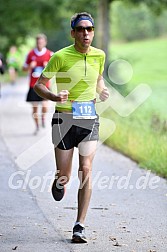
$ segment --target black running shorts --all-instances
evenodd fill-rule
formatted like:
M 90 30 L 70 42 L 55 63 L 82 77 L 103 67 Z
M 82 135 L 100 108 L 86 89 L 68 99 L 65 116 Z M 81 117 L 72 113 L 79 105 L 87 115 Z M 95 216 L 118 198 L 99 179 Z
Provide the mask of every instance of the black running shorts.
M 52 123 L 52 141 L 55 147 L 57 147 L 63 150 L 68 150 L 74 147 L 78 147 L 78 144 L 81 142 L 98 140 L 99 138 L 99 117 L 97 114 L 97 118 L 93 119 L 73 119 L 72 114 L 73 113 L 62 113 L 57 111 L 53 114 Z
M 27 95 L 26 101 L 29 102 L 40 102 L 44 100 L 45 99 L 39 96 L 38 95 L 34 90 L 32 87 L 30 87 Z

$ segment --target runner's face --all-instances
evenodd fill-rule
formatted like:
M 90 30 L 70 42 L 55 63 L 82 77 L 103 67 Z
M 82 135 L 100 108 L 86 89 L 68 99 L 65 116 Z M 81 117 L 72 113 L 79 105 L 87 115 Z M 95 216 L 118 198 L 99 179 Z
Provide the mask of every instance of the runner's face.
M 43 38 L 39 38 L 36 40 L 36 44 L 39 51 L 41 51 L 46 45 L 46 40 Z
M 75 40 L 75 46 L 78 51 L 83 52 L 87 51 L 93 40 L 94 35 L 94 31 L 92 30 L 93 31 L 88 31 L 85 29 L 77 31 L 77 28 L 71 31 L 72 38 L 73 37 Z M 92 27 L 92 23 L 88 20 L 83 20 L 79 22 L 76 27 Z

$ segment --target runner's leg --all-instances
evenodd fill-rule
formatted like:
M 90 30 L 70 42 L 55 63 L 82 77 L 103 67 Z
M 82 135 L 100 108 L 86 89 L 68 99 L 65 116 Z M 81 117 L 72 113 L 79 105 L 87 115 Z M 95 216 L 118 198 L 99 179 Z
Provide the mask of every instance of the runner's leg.
M 45 117 L 47 112 L 47 108 L 48 104 L 47 105 L 48 101 L 42 101 L 42 117 L 41 115 L 42 123 L 42 127 L 45 127 Z
M 15 84 L 16 79 L 17 75 L 17 73 L 14 67 L 10 67 L 9 69 L 9 73 L 10 79 L 11 84 Z
M 56 147 L 55 150 L 55 156 L 57 169 L 56 173 L 56 177 L 58 178 L 60 183 L 63 185 L 65 185 L 69 180 L 71 175 L 72 165 L 72 160 L 74 148 L 67 150 L 62 150 Z
M 40 130 L 39 129 L 38 114 L 38 102 L 33 102 L 32 105 L 33 110 L 32 115 L 35 122 L 36 127 L 36 131 Z
M 92 164 L 95 153 L 97 142 L 98 141 L 90 141 L 88 142 L 81 142 L 78 147 L 79 149 L 79 172 L 80 186 L 78 192 L 78 212 L 77 219 L 76 221 L 81 223 L 84 224 L 85 219 L 90 200 L 92 191 Z

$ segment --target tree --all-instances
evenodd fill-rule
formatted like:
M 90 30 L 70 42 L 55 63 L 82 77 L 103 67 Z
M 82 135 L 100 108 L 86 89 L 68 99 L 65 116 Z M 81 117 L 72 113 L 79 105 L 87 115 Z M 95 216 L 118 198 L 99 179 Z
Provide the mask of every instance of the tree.
M 165 0 L 124 0 L 124 2 L 128 4 L 129 6 L 129 4 L 138 5 L 141 3 L 145 3 L 154 13 L 159 14 L 164 10 L 162 9 L 166 9 L 167 7 L 167 1 Z
M 45 32 L 49 39 L 48 42 L 48 46 L 53 50 L 57 50 L 66 45 L 70 42 L 70 34 L 69 32 L 70 24 L 69 20 L 71 16 L 75 12 L 85 11 L 90 12 L 96 17 L 96 13 L 97 5 L 98 0 L 84 0 L 86 1 L 80 0 L 76 1 L 74 5 L 74 0 L 68 0 L 64 1 L 60 0 L 21 0 L 23 1 L 17 0 L 1 0 L 0 9 L 0 29 L 1 33 L 0 40 L 0 50 L 5 54 L 12 43 L 18 45 L 24 42 L 27 36 L 35 36 L 39 32 Z
M 1 33 L 0 44 L 0 51 L 6 51 L 10 44 L 17 44 L 23 40 L 27 35 L 33 35 L 41 30 L 48 30 L 53 29 L 53 24 L 55 24 L 54 29 L 56 30 L 59 26 L 59 22 L 61 14 L 61 8 L 63 8 L 63 1 L 59 0 L 49 0 L 45 1 L 41 0 L 21 0 L 23 1 L 18 0 L 12 1 L 14 0 L 1 0 L 0 9 L 0 29 Z
M 97 47 L 98 47 L 104 50 L 106 54 L 106 65 L 108 65 L 108 50 L 110 38 L 110 33 L 109 35 L 110 29 L 110 25 L 111 23 L 110 18 L 109 16 L 111 3 L 115 1 L 113 0 L 99 0 L 97 12 L 98 13 L 97 18 L 97 28 L 98 26 L 97 35 Z
M 40 31 L 46 31 L 49 35 L 53 43 L 54 48 L 56 51 L 57 47 L 56 47 L 59 43 L 59 47 L 63 46 L 70 41 L 69 35 L 69 19 L 71 15 L 75 12 L 85 11 L 89 12 L 94 16 L 96 21 L 95 24 L 96 33 L 95 40 L 97 46 L 105 51 L 108 57 L 108 49 L 110 40 L 110 36 L 109 32 L 111 23 L 109 15 L 112 4 L 115 0 L 81 0 L 75 1 L 75 5 L 73 0 L 68 0 L 64 1 L 60 0 L 21 0 L 23 1 L 17 0 L 1 0 L 0 9 L 0 29 L 1 33 L 0 40 L 0 51 L 5 52 L 11 43 L 18 44 L 16 43 L 21 43 L 24 38 L 28 35 L 33 35 Z M 137 5 L 141 3 L 145 3 L 151 9 L 156 13 L 160 13 L 163 9 L 167 7 L 167 0 L 124 0 L 123 2 L 129 6 L 133 5 Z
M 116 0 L 99 0 L 98 11 L 98 17 L 97 15 L 98 23 L 97 44 L 99 48 L 103 49 L 106 53 L 106 67 L 108 64 L 108 53 L 109 43 L 111 39 L 109 34 L 111 22 L 109 19 L 110 8 L 112 7 L 112 3 Z M 167 8 L 167 1 L 165 0 L 124 0 L 123 2 L 128 6 L 138 5 L 142 3 L 144 3 L 156 14 L 160 14 L 163 10 L 163 9 Z

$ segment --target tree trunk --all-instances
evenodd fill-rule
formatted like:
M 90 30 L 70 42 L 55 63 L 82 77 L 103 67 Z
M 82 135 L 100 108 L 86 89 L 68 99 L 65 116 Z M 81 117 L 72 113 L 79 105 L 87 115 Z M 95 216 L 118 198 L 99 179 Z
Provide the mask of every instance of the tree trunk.
M 110 39 L 110 19 L 109 15 L 110 11 L 110 5 L 113 0 L 99 0 L 98 7 L 97 24 L 97 37 L 96 41 L 97 47 L 103 50 L 106 54 L 106 67 L 107 67 L 109 62 L 108 61 L 108 54 Z

